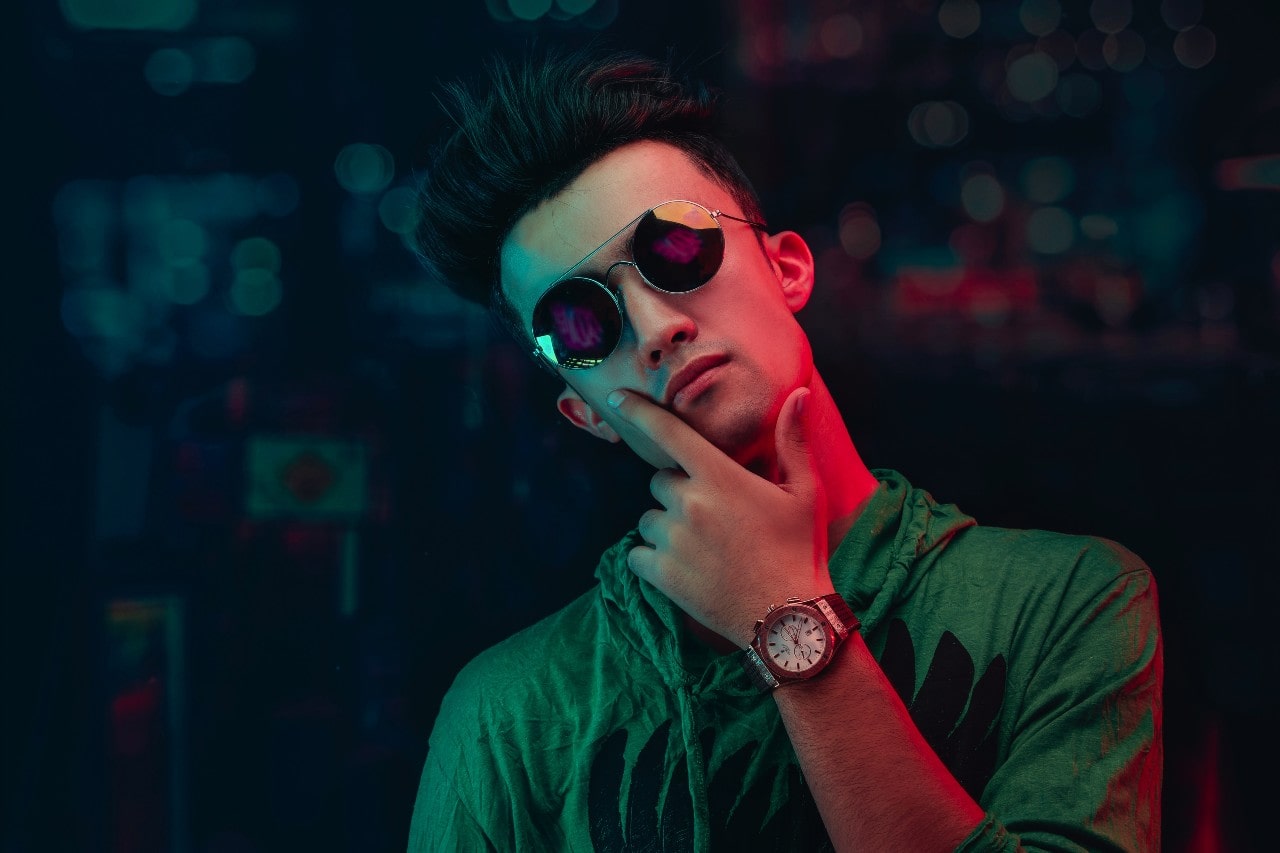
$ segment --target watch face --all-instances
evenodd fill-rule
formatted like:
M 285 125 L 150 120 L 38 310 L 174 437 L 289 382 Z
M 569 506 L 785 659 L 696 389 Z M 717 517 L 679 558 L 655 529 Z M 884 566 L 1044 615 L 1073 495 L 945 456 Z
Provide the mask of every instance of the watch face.
M 761 635 L 761 654 L 770 668 L 783 677 L 800 678 L 815 674 L 823 668 L 832 656 L 834 649 L 828 626 L 811 606 L 788 604 L 778 608 L 766 618 Z

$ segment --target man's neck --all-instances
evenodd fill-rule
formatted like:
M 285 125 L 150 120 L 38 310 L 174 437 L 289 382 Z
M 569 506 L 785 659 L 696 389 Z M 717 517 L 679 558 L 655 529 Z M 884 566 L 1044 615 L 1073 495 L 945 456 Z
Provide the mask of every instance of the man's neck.
M 879 483 L 863 462 L 849 434 L 841 414 L 822 379 L 815 369 L 810 386 L 809 414 L 810 418 L 809 434 L 817 472 L 825 494 L 828 538 L 828 555 L 834 552 L 865 507 Z
M 809 420 L 809 439 L 817 475 L 821 483 L 824 495 L 828 540 L 828 556 L 836 550 L 868 502 L 879 483 L 861 460 L 841 415 L 825 384 L 815 370 L 809 386 L 810 398 L 806 403 Z M 693 635 L 717 651 L 727 653 L 738 649 L 735 644 L 686 615 L 685 622 Z M 776 459 L 769 463 L 773 481 L 778 481 Z

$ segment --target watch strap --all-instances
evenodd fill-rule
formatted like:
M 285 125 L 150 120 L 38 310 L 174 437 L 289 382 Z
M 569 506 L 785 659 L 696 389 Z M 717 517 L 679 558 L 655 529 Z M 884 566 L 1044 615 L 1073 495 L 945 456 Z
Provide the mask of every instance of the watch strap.
M 861 626 L 860 621 L 838 593 L 832 593 L 813 599 L 813 603 L 820 611 L 838 635 L 842 641 L 847 638 L 848 634 L 858 630 Z
M 761 692 L 768 692 L 778 687 L 780 683 L 770 670 L 754 647 L 748 646 L 742 658 L 742 665 L 754 687 Z

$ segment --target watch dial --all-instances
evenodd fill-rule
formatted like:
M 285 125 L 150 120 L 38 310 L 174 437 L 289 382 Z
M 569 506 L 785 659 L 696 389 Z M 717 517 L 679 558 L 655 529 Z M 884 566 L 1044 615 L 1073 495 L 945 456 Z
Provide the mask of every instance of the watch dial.
M 809 613 L 788 608 L 768 627 L 764 638 L 765 651 L 772 666 L 782 672 L 797 675 L 805 673 L 824 662 L 828 651 L 828 640 L 825 627 L 820 621 Z

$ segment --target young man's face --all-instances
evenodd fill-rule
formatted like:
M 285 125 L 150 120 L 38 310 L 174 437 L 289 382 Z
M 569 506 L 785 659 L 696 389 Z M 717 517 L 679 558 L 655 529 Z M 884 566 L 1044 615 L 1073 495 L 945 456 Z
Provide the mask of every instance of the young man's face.
M 616 388 L 640 393 L 666 407 L 743 465 L 766 462 L 773 452 L 773 429 L 781 405 L 794 388 L 808 384 L 812 370 L 811 350 L 793 315 L 806 302 L 812 287 L 813 261 L 803 241 L 791 231 L 765 237 L 763 253 L 751 225 L 721 217 L 719 221 L 725 237 L 724 259 L 718 272 L 702 288 L 683 294 L 667 294 L 648 287 L 633 265 L 615 266 L 607 282 L 620 294 L 626 316 L 622 338 L 615 351 L 597 367 L 559 371 L 566 384 L 557 407 L 573 424 L 609 441 L 620 437 L 605 398 Z M 666 144 L 648 141 L 629 144 L 598 160 L 564 190 L 520 219 L 503 245 L 500 258 L 502 286 L 528 333 L 537 299 L 569 269 L 647 209 L 673 199 L 688 200 L 738 217 L 743 214 L 729 192 L 703 173 L 681 150 Z M 630 227 L 573 273 L 601 280 L 616 261 L 630 261 Z M 633 448 L 658 468 L 671 463 L 651 446 Z

